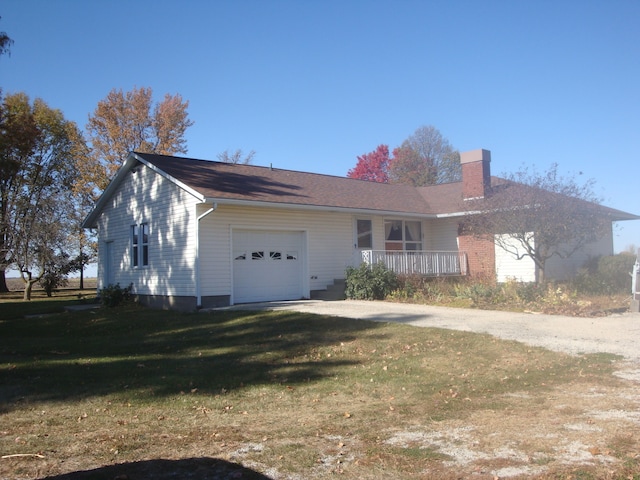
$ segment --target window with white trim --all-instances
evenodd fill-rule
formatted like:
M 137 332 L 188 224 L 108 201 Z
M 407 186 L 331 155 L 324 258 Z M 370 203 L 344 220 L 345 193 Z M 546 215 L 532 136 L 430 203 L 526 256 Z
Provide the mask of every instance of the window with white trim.
M 142 266 L 147 266 L 149 263 L 149 227 L 147 223 L 141 223 L 140 225 L 131 225 L 131 266 L 135 268 Z
M 385 250 L 413 251 L 422 250 L 422 229 L 420 221 L 396 220 L 385 220 Z
M 356 219 L 356 247 L 359 249 L 371 249 L 373 245 L 372 222 L 370 219 Z

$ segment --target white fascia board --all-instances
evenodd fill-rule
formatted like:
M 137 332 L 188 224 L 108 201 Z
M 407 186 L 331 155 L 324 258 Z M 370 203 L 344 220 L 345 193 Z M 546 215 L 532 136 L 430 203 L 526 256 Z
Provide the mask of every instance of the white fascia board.
M 463 217 L 469 215 L 473 215 L 485 213 L 487 212 L 479 211 L 464 211 L 462 212 L 456 212 L 441 214 L 437 214 L 433 217 L 438 218 L 448 218 Z
M 424 214 L 386 210 L 380 210 L 357 208 L 330 206 L 296 204 L 286 203 L 266 202 L 208 197 L 206 203 L 215 203 L 219 205 L 228 205 L 265 208 L 288 209 L 311 211 L 336 212 L 365 215 L 379 215 L 428 219 L 438 218 L 432 214 Z

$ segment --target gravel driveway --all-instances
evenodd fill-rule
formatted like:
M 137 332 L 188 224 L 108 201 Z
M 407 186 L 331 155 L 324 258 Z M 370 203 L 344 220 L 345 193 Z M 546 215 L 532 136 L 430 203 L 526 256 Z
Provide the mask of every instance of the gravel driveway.
M 290 310 L 318 314 L 386 322 L 393 321 L 421 327 L 435 327 L 491 334 L 499 338 L 519 341 L 524 343 L 570 354 L 606 352 L 621 355 L 634 364 L 640 365 L 640 313 L 630 313 L 618 314 L 606 317 L 588 318 L 456 308 L 374 301 L 325 301 L 313 300 L 309 301 L 275 302 L 235 306 L 229 308 L 238 309 L 257 309 Z

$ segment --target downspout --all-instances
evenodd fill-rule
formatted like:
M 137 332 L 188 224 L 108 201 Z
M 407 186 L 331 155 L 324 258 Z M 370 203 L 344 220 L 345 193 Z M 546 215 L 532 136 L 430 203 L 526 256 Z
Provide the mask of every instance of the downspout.
M 196 308 L 198 309 L 202 308 L 201 284 L 200 273 L 200 257 L 199 253 L 200 249 L 200 222 L 203 218 L 207 216 L 213 212 L 217 209 L 217 203 L 213 202 L 212 207 L 197 217 L 196 226 L 195 256 L 195 279 L 196 301 Z

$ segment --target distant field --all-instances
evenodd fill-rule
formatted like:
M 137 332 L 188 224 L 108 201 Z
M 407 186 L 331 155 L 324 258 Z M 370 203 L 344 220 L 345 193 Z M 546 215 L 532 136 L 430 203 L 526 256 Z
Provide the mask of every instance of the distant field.
M 6 278 L 7 285 L 10 291 L 20 291 L 24 290 L 24 284 L 21 278 Z M 84 278 L 84 289 L 89 290 L 96 290 L 97 279 L 95 278 Z M 79 287 L 79 278 L 70 278 L 66 287 L 60 289 L 60 290 L 69 289 L 77 290 Z M 37 283 L 35 287 L 34 285 L 34 290 L 43 290 Z

